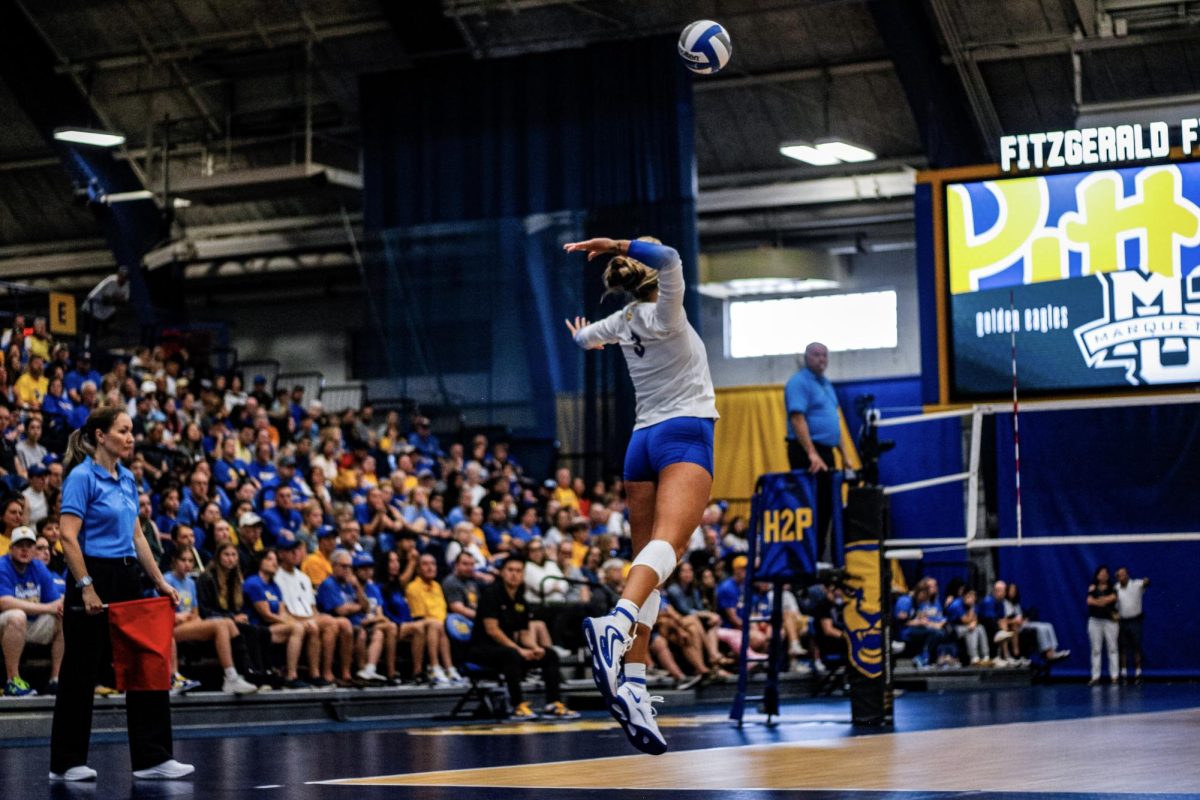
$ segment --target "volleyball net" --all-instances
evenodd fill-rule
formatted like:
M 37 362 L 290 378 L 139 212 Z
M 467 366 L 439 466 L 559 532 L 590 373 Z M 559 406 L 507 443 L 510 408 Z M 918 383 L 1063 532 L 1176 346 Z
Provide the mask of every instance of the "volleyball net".
M 882 415 L 875 424 L 881 429 L 917 426 L 952 419 L 963 420 L 964 456 L 960 470 L 884 486 L 885 494 L 894 496 L 951 484 L 965 484 L 963 519 L 929 519 L 923 527 L 930 531 L 963 530 L 964 534 L 914 535 L 912 529 L 883 542 L 887 548 L 971 549 L 1055 545 L 1200 541 L 1198 516 L 1165 512 L 1169 503 L 1148 501 L 1144 490 L 1186 484 L 1186 477 L 1200 431 L 1200 392 L 1137 397 L 1028 401 L 1019 403 L 983 403 L 956 409 L 891 417 Z M 1132 512 L 1112 525 L 1087 513 L 1090 507 L 1107 504 L 1119 507 L 1126 492 Z M 991 505 L 1001 524 L 987 526 L 987 504 L 982 501 L 986 486 L 994 492 Z M 993 478 L 986 482 L 983 454 L 987 449 Z M 1170 498 L 1189 505 L 1192 501 L 1173 491 Z M 1141 408 L 1147 416 L 1115 416 Z M 1057 514 L 1059 504 L 1081 513 Z M 1090 426 L 1078 426 L 1077 416 L 1086 416 Z M 1170 424 L 1156 424 L 1164 414 L 1170 416 Z M 1146 522 L 1141 529 L 1129 522 L 1135 518 Z M 1192 522 L 1169 531 L 1172 522 Z M 1200 486 L 1200 479 L 1192 473 L 1191 486 Z M 1146 423 L 1141 431 L 1122 429 Z M 1064 430 L 1079 429 L 1067 440 Z M 904 458 L 902 451 L 886 458 Z

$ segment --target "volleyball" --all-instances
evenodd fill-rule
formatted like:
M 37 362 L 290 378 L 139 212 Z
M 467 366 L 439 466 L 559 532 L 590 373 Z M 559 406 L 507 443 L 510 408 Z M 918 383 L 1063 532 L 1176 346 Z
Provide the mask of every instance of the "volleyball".
M 678 51 L 688 69 L 699 74 L 714 74 L 723 68 L 729 61 L 732 51 L 730 36 L 723 26 L 710 20 L 700 20 L 692 23 L 682 30 L 678 44 Z

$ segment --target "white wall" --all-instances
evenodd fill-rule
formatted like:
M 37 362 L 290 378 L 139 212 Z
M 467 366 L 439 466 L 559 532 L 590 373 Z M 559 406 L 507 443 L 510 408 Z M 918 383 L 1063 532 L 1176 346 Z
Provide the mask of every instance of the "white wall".
M 834 381 L 843 381 L 916 375 L 920 373 L 920 348 L 915 250 L 873 253 L 847 257 L 847 279 L 843 281 L 842 290 L 852 292 L 894 289 L 898 296 L 898 347 L 894 349 L 835 352 L 831 354 L 828 375 Z M 701 328 L 715 387 L 782 384 L 797 370 L 802 361 L 801 354 L 737 359 L 727 357 L 725 342 L 725 301 L 701 297 Z M 807 342 L 799 342 L 796 349 L 802 351 Z

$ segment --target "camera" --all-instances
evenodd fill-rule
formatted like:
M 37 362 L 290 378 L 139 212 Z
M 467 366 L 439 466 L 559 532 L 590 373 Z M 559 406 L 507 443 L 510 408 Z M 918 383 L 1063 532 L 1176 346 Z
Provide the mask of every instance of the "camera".
M 895 447 L 895 440 L 879 440 L 878 435 L 878 424 L 881 418 L 881 413 L 875 406 L 875 396 L 870 394 L 856 396 L 855 407 L 861 422 L 858 444 L 860 456 L 863 464 L 860 476 L 866 485 L 878 485 L 879 477 L 879 460 L 881 455 Z

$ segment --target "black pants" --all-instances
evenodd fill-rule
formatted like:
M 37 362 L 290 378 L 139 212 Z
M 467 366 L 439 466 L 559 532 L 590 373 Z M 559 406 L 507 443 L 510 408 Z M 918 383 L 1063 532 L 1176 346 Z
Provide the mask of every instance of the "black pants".
M 1133 675 L 1140 664 L 1142 658 L 1143 626 L 1143 617 L 1140 615 L 1133 618 L 1124 618 L 1119 621 L 1118 642 L 1119 661 L 1120 667 L 1128 675 Z
M 107 614 L 91 616 L 71 608 L 83 606 L 82 593 L 69 578 L 65 602 L 64 627 L 65 651 L 54 712 L 51 739 L 51 772 L 61 773 L 72 767 L 87 764 L 92 724 L 94 689 L 101 674 L 111 665 L 112 653 Z M 150 768 L 172 758 L 173 747 L 169 695 L 167 691 L 126 692 L 127 727 L 133 770 Z M 140 599 L 142 595 L 139 567 L 133 559 L 106 559 L 86 558 L 87 569 L 99 598 L 106 603 Z
M 816 517 L 819 528 L 817 532 L 817 559 L 832 562 L 834 554 L 829 550 L 832 515 L 835 511 L 833 500 L 833 472 L 835 468 L 834 447 L 814 443 L 815 450 L 829 469 L 816 474 Z M 807 471 L 812 463 L 800 442 L 795 440 L 787 440 L 789 469 Z M 840 514 L 840 503 L 836 510 Z
M 514 706 L 524 702 L 521 683 L 526 671 L 540 667 L 545 686 L 547 703 L 552 703 L 561 701 L 560 684 L 560 663 L 558 654 L 553 649 L 545 649 L 543 658 L 535 661 L 527 661 L 522 658 L 516 649 L 500 645 L 473 644 L 470 651 L 470 660 L 480 666 L 499 671 L 505 678 L 511 702 Z

